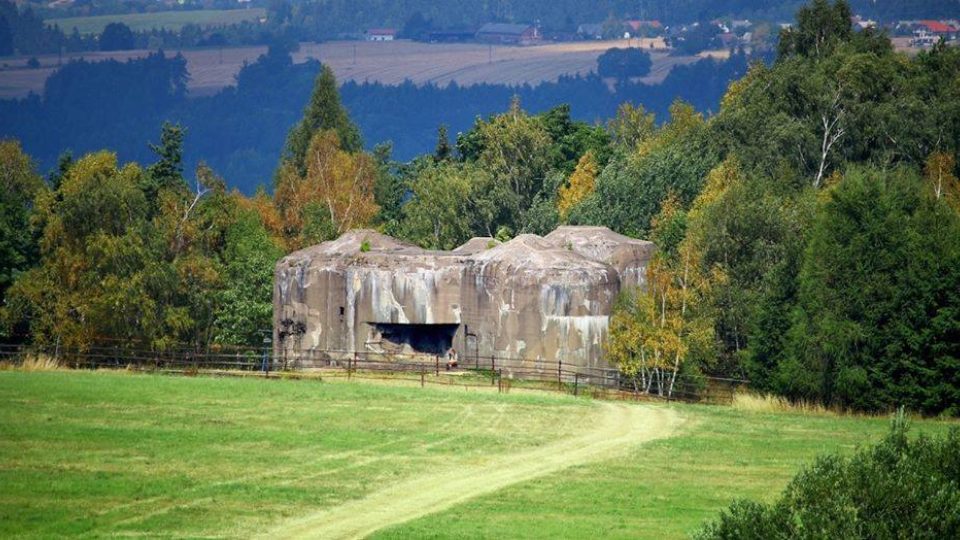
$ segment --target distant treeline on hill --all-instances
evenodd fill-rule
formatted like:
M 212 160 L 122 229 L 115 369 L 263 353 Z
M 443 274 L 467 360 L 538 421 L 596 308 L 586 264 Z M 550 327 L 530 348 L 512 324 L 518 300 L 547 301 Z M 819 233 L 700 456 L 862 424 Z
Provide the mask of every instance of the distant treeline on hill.
M 500 0 L 496 2 L 413 0 L 402 2 L 390 0 L 260 0 L 252 3 L 267 8 L 266 21 L 249 21 L 207 29 L 192 23 L 177 31 L 159 28 L 144 32 L 132 32 L 123 25 L 115 25 L 121 35 L 81 35 L 54 19 L 45 20 L 29 7 L 20 9 L 10 0 L 0 0 L 0 55 L 56 53 L 61 47 L 70 51 L 165 47 L 225 46 L 247 44 L 265 44 L 273 41 L 324 40 L 361 33 L 372 27 L 392 27 L 401 31 L 401 37 L 411 37 L 427 29 L 474 30 L 487 22 L 519 22 L 539 25 L 547 33 L 573 33 L 582 24 L 634 18 L 657 20 L 668 25 L 724 18 L 735 18 L 778 22 L 790 20 L 803 1 L 751 0 L 601 0 L 590 2 L 578 0 Z M 850 0 L 854 13 L 885 22 L 907 19 L 942 18 L 953 17 L 960 13 L 960 0 Z M 143 9 L 132 2 L 109 7 L 88 5 L 56 10 L 61 14 L 89 15 L 94 12 L 129 13 Z M 224 2 L 218 9 L 231 5 Z
M 69 148 L 75 155 L 107 147 L 115 150 L 123 160 L 149 160 L 148 142 L 165 119 L 185 126 L 188 167 L 203 159 L 232 185 L 250 194 L 261 184 L 269 186 L 286 134 L 301 114 L 321 65 L 315 61 L 295 65 L 286 51 L 276 48 L 239 72 L 236 85 L 207 98 L 188 99 L 183 89 L 188 74 L 183 57 L 164 58 L 159 53 L 137 61 L 71 62 L 48 79 L 43 95 L 0 102 L 0 137 L 17 137 L 45 171 L 54 167 L 60 154 Z M 392 140 L 395 159 L 405 160 L 432 150 L 438 125 L 447 124 L 453 134 L 467 130 L 477 117 L 503 110 L 515 94 L 530 111 L 543 111 L 559 103 L 570 103 L 574 117 L 591 123 L 613 117 L 620 102 L 642 104 L 664 121 L 670 104 L 679 97 L 702 111 L 715 111 L 726 86 L 746 72 L 747 58 L 736 54 L 728 61 L 705 60 L 675 69 L 661 85 L 621 84 L 613 93 L 599 77 L 570 77 L 537 86 L 476 85 L 468 87 L 403 84 L 398 86 L 346 83 L 341 90 L 345 104 L 370 146 Z

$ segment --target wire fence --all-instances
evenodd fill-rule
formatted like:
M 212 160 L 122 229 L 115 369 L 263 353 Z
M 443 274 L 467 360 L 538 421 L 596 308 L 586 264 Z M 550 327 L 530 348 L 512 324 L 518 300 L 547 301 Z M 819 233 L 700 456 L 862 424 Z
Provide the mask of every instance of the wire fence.
M 167 373 L 300 378 L 304 377 L 378 379 L 418 382 L 421 386 L 441 384 L 468 387 L 494 387 L 500 392 L 508 392 L 513 388 L 567 393 L 605 399 L 634 400 L 676 400 L 692 402 L 726 403 L 731 401 L 737 389 L 748 384 L 745 380 L 678 374 L 671 384 L 651 385 L 644 388 L 634 379 L 613 368 L 581 366 L 569 362 L 498 356 L 471 356 L 457 359 L 455 364 L 442 355 L 406 354 L 366 351 L 275 351 L 271 348 L 220 346 L 204 350 L 183 346 L 155 349 L 128 342 L 119 342 L 113 346 L 94 346 L 74 350 L 56 347 L 52 349 L 16 344 L 0 344 L 0 363 L 21 367 L 40 361 L 56 366 L 77 369 L 121 369 Z

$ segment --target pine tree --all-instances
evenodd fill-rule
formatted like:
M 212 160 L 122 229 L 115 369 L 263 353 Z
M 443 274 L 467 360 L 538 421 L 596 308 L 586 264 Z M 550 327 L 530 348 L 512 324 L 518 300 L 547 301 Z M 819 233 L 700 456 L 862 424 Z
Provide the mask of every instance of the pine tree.
M 338 134 L 340 148 L 346 152 L 353 153 L 361 151 L 363 145 L 358 128 L 351 121 L 346 110 L 341 103 L 336 80 L 333 72 L 328 66 L 324 66 L 314 85 L 312 94 L 301 121 L 289 132 L 284 153 L 284 160 L 292 164 L 301 175 L 306 173 L 306 155 L 311 141 L 316 134 L 322 131 L 333 130 Z
M 438 129 L 437 143 L 434 155 L 435 161 L 445 161 L 451 158 L 452 150 L 449 141 L 447 125 L 441 124 Z

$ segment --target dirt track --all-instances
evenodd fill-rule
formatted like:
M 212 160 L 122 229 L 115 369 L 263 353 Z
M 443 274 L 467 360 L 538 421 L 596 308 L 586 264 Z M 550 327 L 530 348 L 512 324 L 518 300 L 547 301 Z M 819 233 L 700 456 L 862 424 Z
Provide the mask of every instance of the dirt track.
M 271 538 L 362 538 L 380 529 L 444 510 L 469 499 L 569 467 L 618 455 L 641 443 L 671 436 L 682 420 L 675 411 L 667 408 L 624 404 L 603 403 L 596 419 L 586 424 L 593 427 L 580 435 L 524 452 L 499 456 L 476 464 L 461 464 L 427 475 L 414 478 L 373 493 L 362 499 L 357 500 L 285 523 L 263 536 Z

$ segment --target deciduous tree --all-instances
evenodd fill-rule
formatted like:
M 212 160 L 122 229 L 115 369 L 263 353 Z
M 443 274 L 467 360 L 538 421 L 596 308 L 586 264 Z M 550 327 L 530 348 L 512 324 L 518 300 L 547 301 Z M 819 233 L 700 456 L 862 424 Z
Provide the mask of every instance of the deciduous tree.
M 669 397 L 673 394 L 678 375 L 684 370 L 698 374 L 710 359 L 715 343 L 713 324 L 708 298 L 712 285 L 724 278 L 720 273 L 702 271 L 701 256 L 691 243 L 682 242 L 672 250 L 659 250 L 648 265 L 645 283 L 642 289 L 628 292 L 621 300 L 611 320 L 609 351 L 612 359 L 625 374 L 633 377 L 637 390 L 646 393 L 655 392 L 659 395 Z M 658 246 L 665 244 L 665 236 L 674 236 L 674 228 L 685 219 L 680 203 L 674 196 L 664 201 L 663 208 L 656 220 Z
M 301 175 L 291 161 L 283 164 L 279 173 L 275 195 L 275 203 L 282 219 L 284 236 L 289 249 L 300 249 L 308 240 L 303 233 L 312 226 L 316 227 L 319 220 L 329 220 L 329 228 L 322 227 L 316 230 L 327 230 L 329 236 L 324 238 L 308 238 L 312 242 L 326 240 L 341 234 L 349 229 L 369 225 L 378 210 L 374 197 L 374 188 L 378 171 L 373 159 L 369 155 L 361 153 L 352 154 L 341 148 L 338 134 L 331 129 L 316 134 L 311 141 L 305 160 L 306 171 Z
M 461 244 L 472 236 L 473 207 L 472 200 L 475 189 L 479 188 L 477 178 L 480 171 L 469 165 L 457 164 L 438 164 L 424 166 L 410 184 L 411 199 L 403 208 L 403 221 L 402 228 L 404 237 L 426 248 L 449 250 Z
M 598 168 L 592 152 L 588 151 L 582 157 L 567 184 L 560 187 L 557 208 L 561 219 L 565 219 L 570 210 L 594 192 L 596 177 L 598 173 Z
M 43 188 L 42 179 L 36 174 L 34 165 L 16 141 L 0 141 L 0 300 L 4 297 L 6 291 L 20 273 L 26 270 L 35 263 L 38 255 L 38 248 L 30 220 L 34 199 Z

